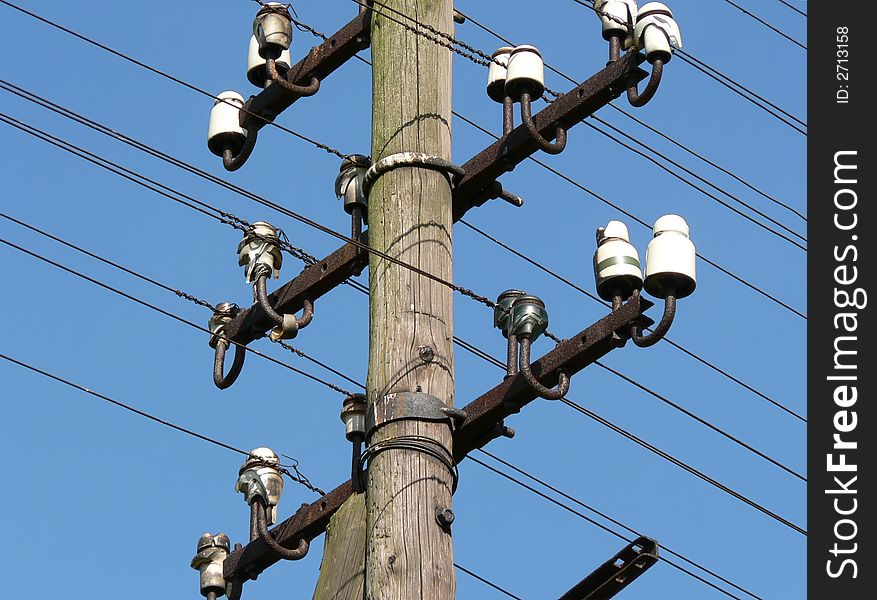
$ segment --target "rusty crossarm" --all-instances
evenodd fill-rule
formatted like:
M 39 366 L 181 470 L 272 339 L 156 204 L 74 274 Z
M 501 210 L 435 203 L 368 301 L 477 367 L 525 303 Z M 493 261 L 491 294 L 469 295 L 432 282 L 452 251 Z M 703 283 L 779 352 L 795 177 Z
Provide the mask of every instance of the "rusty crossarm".
M 293 83 L 302 86 L 309 85 L 313 76 L 322 81 L 357 53 L 370 45 L 370 12 L 366 11 L 358 15 L 323 43 L 312 48 L 306 57 L 290 68 L 288 78 Z M 295 102 L 300 97 L 281 89 L 275 85 L 271 85 L 248 101 L 241 112 L 241 124 L 245 129 L 258 130 L 268 124 L 264 119 L 271 121 Z
M 612 63 L 581 84 L 559 97 L 545 108 L 533 116 L 533 122 L 540 133 L 548 139 L 552 137 L 557 126 L 569 130 L 614 99 L 632 83 L 640 81 L 648 75 L 637 66 L 645 59 L 638 52 L 630 52 L 616 62 Z M 520 125 L 485 149 L 462 166 L 465 174 L 457 183 L 454 193 L 454 221 L 461 219 L 467 211 L 483 203 L 484 199 L 477 199 L 478 192 L 539 150 L 537 144 L 528 134 L 524 126 Z
M 559 98 L 533 117 L 536 127 L 546 135 L 557 125 L 570 128 L 612 100 L 630 79 L 638 81 L 646 75 L 638 66 L 643 57 L 636 53 L 629 53 Z M 501 175 L 537 151 L 537 146 L 527 134 L 523 126 L 519 126 L 474 157 L 463 166 L 465 174 L 454 189 L 454 221 L 461 219 L 467 211 L 484 203 L 490 197 L 484 193 Z M 302 299 L 316 300 L 351 276 L 360 273 L 368 263 L 368 255 L 348 242 L 314 266 L 309 266 L 297 277 L 269 296 L 272 306 L 281 314 L 292 314 L 302 309 Z M 234 342 L 246 344 L 263 336 L 274 325 L 257 304 L 227 324 L 226 333 Z M 329 40 L 352 51 L 351 40 L 361 37 L 367 29 L 366 12 L 355 19 Z M 290 104 L 290 97 L 273 94 L 270 87 L 252 100 L 251 111 L 263 105 L 282 110 Z M 333 55 L 342 50 L 326 50 L 324 44 L 311 51 L 308 58 L 294 68 L 306 69 L 306 63 L 314 56 Z M 303 85 L 312 71 L 302 70 L 303 75 L 295 82 Z M 327 64 L 338 66 L 343 62 L 343 53 Z M 362 241 L 368 242 L 365 233 Z
M 637 322 L 644 326 L 652 324 L 652 320 L 641 314 L 654 304 L 642 297 L 635 297 L 618 309 L 569 339 L 564 341 L 532 365 L 533 372 L 543 385 L 555 385 L 561 368 L 574 375 L 618 346 L 618 338 L 626 339 L 631 323 Z M 518 412 L 538 396 L 520 375 L 503 382 L 464 407 L 467 417 L 454 433 L 454 456 L 458 462 L 474 449 L 482 447 L 500 435 L 499 428 L 505 418 Z M 301 537 L 311 540 L 324 532 L 332 516 L 352 493 L 351 481 L 347 481 L 312 504 L 305 504 L 292 516 L 275 527 L 271 532 L 282 546 L 293 547 Z M 263 541 L 256 539 L 232 554 L 224 561 L 225 578 L 230 581 L 251 579 L 279 560 Z
M 658 545 L 656 541 L 645 536 L 641 536 L 629 544 L 612 558 L 599 567 L 560 598 L 559 600 L 607 600 L 614 597 L 658 561 Z

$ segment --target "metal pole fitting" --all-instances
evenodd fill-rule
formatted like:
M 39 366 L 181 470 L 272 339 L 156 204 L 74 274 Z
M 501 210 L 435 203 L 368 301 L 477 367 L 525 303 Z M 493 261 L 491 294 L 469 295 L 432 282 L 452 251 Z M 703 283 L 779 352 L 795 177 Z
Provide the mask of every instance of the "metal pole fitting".
M 407 167 L 417 167 L 442 172 L 448 179 L 449 184 L 452 188 L 454 184 L 453 176 L 462 178 L 466 173 L 459 167 L 440 157 L 418 152 L 401 152 L 383 158 L 377 161 L 367 170 L 363 182 L 363 192 L 367 197 L 374 182 L 383 175 L 395 169 Z
M 636 346 L 643 348 L 652 346 L 661 340 L 669 330 L 675 317 L 676 309 L 676 297 L 673 290 L 670 290 L 665 299 L 665 306 L 661 321 L 649 335 L 643 335 L 642 327 L 636 323 L 631 324 L 631 338 Z M 639 296 L 639 290 L 634 293 Z
M 634 107 L 641 107 L 646 105 L 654 96 L 658 89 L 661 82 L 663 71 L 664 61 L 660 59 L 655 59 L 652 64 L 652 70 L 650 78 L 642 93 L 638 92 L 636 85 L 629 86 L 627 90 L 627 95 L 630 105 Z
M 556 142 L 553 143 L 543 137 L 536 127 L 532 118 L 531 97 L 529 93 L 525 92 L 520 96 L 522 124 L 531 138 L 543 152 L 553 155 L 559 154 L 565 149 L 567 141 L 567 135 L 566 130 L 558 125 L 555 130 L 555 136 Z
M 267 73 L 272 83 L 277 85 L 284 90 L 298 97 L 307 97 L 315 95 L 320 90 L 320 80 L 313 75 L 308 85 L 302 86 L 290 82 L 288 78 L 290 71 L 286 71 L 285 74 L 280 73 L 277 67 L 275 59 L 269 57 L 266 62 Z
M 235 303 L 222 302 L 215 306 L 213 315 L 207 324 L 212 335 L 209 342 L 210 347 L 215 348 L 213 376 L 215 385 L 220 389 L 226 389 L 234 383 L 242 371 L 246 356 L 246 351 L 244 345 L 236 345 L 233 362 L 228 374 L 224 374 L 224 361 L 230 342 L 224 335 L 225 326 L 234 319 L 241 310 Z
M 214 534 L 207 532 L 200 537 L 197 547 L 197 552 L 191 563 L 191 567 L 200 572 L 200 593 L 205 597 L 220 597 L 226 594 L 226 582 L 223 575 L 223 563 L 230 552 L 230 540 L 224 533 Z
M 532 341 L 528 335 L 522 335 L 520 341 L 520 372 L 528 383 L 540 397 L 549 400 L 557 400 L 563 398 L 569 391 L 571 379 L 568 372 L 563 369 L 558 369 L 558 385 L 554 388 L 549 388 L 541 384 L 532 372 L 530 363 L 531 359 L 531 343 Z
M 256 529 L 259 538 L 273 551 L 281 558 L 285 560 L 299 560 L 305 557 L 309 550 L 309 541 L 303 537 L 298 540 L 296 548 L 287 548 L 279 544 L 273 537 L 268 529 L 267 517 L 268 513 L 268 508 L 263 497 L 257 497 L 252 506 L 253 506 L 255 511 Z
M 236 155 L 232 148 L 225 148 L 222 154 L 223 166 L 227 171 L 232 172 L 236 171 L 244 165 L 252 154 L 258 139 L 258 128 L 246 128 L 246 138 L 244 144 Z

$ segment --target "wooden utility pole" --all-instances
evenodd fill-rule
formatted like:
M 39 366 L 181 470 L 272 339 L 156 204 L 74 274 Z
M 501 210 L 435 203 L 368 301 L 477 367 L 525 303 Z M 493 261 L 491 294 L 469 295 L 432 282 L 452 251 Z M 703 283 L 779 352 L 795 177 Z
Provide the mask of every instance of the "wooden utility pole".
M 376 455 L 369 466 L 366 499 L 367 525 L 366 600 L 405 599 L 451 600 L 456 595 L 451 535 L 436 520 L 436 510 L 451 509 L 452 475 L 438 460 L 418 451 L 396 449 Z M 453 407 L 454 393 L 453 326 L 453 291 L 447 287 L 373 255 L 370 259 L 370 341 L 367 392 L 370 404 L 392 392 L 425 392 Z M 372 156 L 374 161 L 399 152 L 421 152 L 450 160 L 451 149 L 451 52 L 376 13 L 372 22 L 373 90 Z M 450 184 L 445 174 L 419 168 L 402 168 L 387 173 L 376 182 L 369 196 L 369 237 L 372 247 L 448 281 L 452 280 L 452 204 Z M 387 0 L 386 5 L 442 32 L 453 33 L 452 0 Z M 371 445 L 399 436 L 421 436 L 435 440 L 451 451 L 451 431 L 447 424 L 405 420 L 388 423 L 372 434 Z
M 315 600 L 363 598 L 370 600 L 399 599 L 452 600 L 456 592 L 450 527 L 440 525 L 435 514 L 451 509 L 452 477 L 447 467 L 433 457 L 415 450 L 395 448 L 374 456 L 369 467 L 363 520 L 362 497 L 352 496 L 330 524 Z M 370 259 L 370 343 L 367 393 L 370 404 L 392 392 L 422 392 L 437 397 L 448 406 L 454 406 L 453 292 L 447 287 L 373 255 Z M 372 15 L 373 98 L 372 161 L 401 152 L 420 152 L 450 160 L 451 145 L 451 52 L 378 14 Z M 369 243 L 374 248 L 448 281 L 452 280 L 452 200 L 448 178 L 440 172 L 406 166 L 384 174 L 375 183 L 369 195 Z M 379 427 L 369 441 L 373 445 L 402 436 L 429 437 L 452 453 L 451 431 L 447 424 L 402 419 Z M 386 0 L 384 12 L 395 9 L 441 31 L 452 33 L 452 0 Z M 357 558 L 364 549 L 365 569 Z

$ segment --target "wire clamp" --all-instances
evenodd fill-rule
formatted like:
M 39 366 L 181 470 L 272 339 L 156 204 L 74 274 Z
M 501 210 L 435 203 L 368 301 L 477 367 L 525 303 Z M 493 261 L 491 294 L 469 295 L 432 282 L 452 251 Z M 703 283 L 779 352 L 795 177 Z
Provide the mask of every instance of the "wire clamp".
M 366 440 L 378 428 L 387 423 L 402 420 L 414 420 L 438 422 L 447 422 L 453 430 L 466 419 L 466 413 L 461 410 L 446 406 L 439 398 L 422 392 L 400 392 L 386 395 L 380 398 L 368 407 L 366 418 Z
M 366 172 L 362 184 L 363 193 L 368 197 L 371 187 L 377 179 L 388 172 L 405 167 L 417 167 L 441 172 L 447 177 L 450 185 L 454 187 L 455 182 L 454 177 L 462 178 L 465 173 L 462 168 L 440 157 L 418 152 L 402 152 L 387 156 L 373 163 Z

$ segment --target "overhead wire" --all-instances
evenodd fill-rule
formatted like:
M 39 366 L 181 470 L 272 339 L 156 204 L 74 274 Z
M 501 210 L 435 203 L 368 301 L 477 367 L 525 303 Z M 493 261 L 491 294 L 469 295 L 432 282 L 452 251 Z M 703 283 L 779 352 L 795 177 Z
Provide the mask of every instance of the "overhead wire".
M 802 16 L 807 17 L 807 13 L 801 10 L 795 6 L 785 0 L 778 0 L 780 3 L 791 9 L 796 12 Z
M 652 229 L 651 225 L 624 208 L 601 195 L 537 158 L 530 156 L 528 160 L 532 161 L 570 184 L 631 219 L 647 229 Z M 803 319 L 807 319 L 806 315 L 780 299 L 722 266 L 698 252 L 697 257 L 707 264 L 733 279 Z M 456 112 L 455 116 L 479 130 L 495 139 L 500 139 L 497 135 L 473 121 Z
M 749 88 L 737 82 L 717 69 L 697 59 L 689 53 L 680 49 L 675 52 L 683 61 L 708 75 L 729 89 L 773 116 L 780 121 L 807 137 L 807 132 L 796 124 L 806 128 L 806 123 Z M 576 3 L 588 9 L 599 13 L 593 4 L 593 0 L 572 0 Z
M 806 320 L 806 316 L 801 312 L 795 309 L 725 268 L 698 253 L 698 257 L 724 274 L 747 286 Z M 651 228 L 651 226 L 608 200 L 549 166 L 531 155 L 528 160 L 533 161 L 556 175 L 578 187 L 613 208 L 632 218 L 645 227 Z M 454 115 L 471 125 L 499 140 L 496 135 L 455 111 L 452 111 Z M 432 39 L 426 34 L 417 31 L 409 26 L 401 24 L 418 34 L 424 36 L 428 39 Z M 418 23 L 416 19 L 405 16 L 413 22 Z M 792 241 L 788 240 L 803 249 L 807 249 Z M 358 4 L 360 0 L 351 0 Z M 376 12 L 380 12 L 373 8 Z
M 633 535 L 639 537 L 645 534 L 634 529 L 620 521 L 586 503 L 579 499 L 525 470 L 482 448 L 477 451 L 495 461 L 554 493 L 621 528 Z M 669 554 L 681 560 L 726 584 L 752 597 L 760 600 L 759 596 L 697 562 L 669 548 L 663 541 L 660 546 L 661 552 Z M 675 567 L 676 565 L 664 557 L 659 558 Z M 518 480 L 512 480 L 518 485 Z M 623 537 L 628 542 L 633 541 Z
M 249 193 L 248 197 L 262 204 L 311 227 L 334 237 L 426 278 L 431 280 L 485 305 L 489 308 L 493 308 L 496 304 L 486 297 L 479 295 L 467 288 L 455 284 L 427 271 L 414 266 L 386 253 L 376 249 L 367 244 L 344 235 L 311 219 L 255 194 Z M 37 137 L 39 136 L 23 128 L 22 125 L 56 140 L 60 139 L 41 130 L 9 116 L 4 113 L 0 113 L 3 117 L 3 121 Z M 78 151 L 87 152 L 79 148 L 74 146 Z
M 371 10 L 383 16 L 413 32 L 460 54 L 454 44 L 460 45 L 468 51 L 462 54 L 477 64 L 484 66 L 496 60 L 485 53 L 461 41 L 446 33 L 439 31 L 400 11 L 384 4 L 378 0 L 374 0 L 374 4 L 395 13 L 430 32 L 434 37 L 428 35 L 372 7 Z M 783 234 L 774 230 L 757 220 L 675 173 L 648 155 L 634 149 L 589 123 L 584 122 L 590 127 L 606 135 L 630 150 L 653 162 L 659 167 L 725 207 L 769 232 L 794 245 L 803 251 L 806 247 Z M 799 238 L 804 238 L 769 216 L 729 193 L 721 191 L 739 203 Z M 357 4 L 367 8 L 369 6 L 360 0 L 351 0 Z M 477 54 L 481 59 L 476 58 L 472 54 Z
M 694 57 L 683 50 L 678 50 L 677 53 L 681 60 L 746 100 L 758 107 L 803 135 L 807 137 L 806 123 L 797 117 L 745 86 L 737 82 L 729 76 Z M 757 100 L 760 100 L 766 104 L 760 104 Z
M 717 427 L 684 408 L 636 381 L 620 373 L 600 364 L 601 367 L 614 373 L 626 381 L 653 395 L 653 396 L 689 417 L 714 430 L 733 442 L 753 453 L 798 477 L 803 477 L 784 465 L 736 437 Z M 358 383 L 341 374 L 336 370 L 329 366 L 309 356 L 297 349 L 287 344 L 281 343 L 283 347 L 311 361 L 336 375 L 344 377 L 348 381 L 356 384 Z M 180 292 L 162 284 L 157 284 L 165 289 L 180 295 Z M 174 189 L 175 194 L 194 200 L 190 197 Z M 99 257 L 95 257 L 98 259 L 118 267 L 115 263 Z M 212 307 L 208 302 L 200 301 L 201 304 L 207 307 Z M 28 225 L 24 225 L 40 233 L 44 233 Z M 155 283 L 155 280 L 144 278 L 151 283 Z M 0 113 L 0 121 L 6 115 Z M 152 180 L 150 182 L 157 185 L 162 185 Z M 163 186 L 166 190 L 172 190 L 166 186 Z M 77 247 L 73 246 L 76 250 L 82 250 Z M 23 125 L 22 121 L 17 123 Z M 56 143 L 59 138 L 55 138 Z M 1 212 L 0 216 L 5 216 Z M 130 170 L 129 173 L 135 173 Z M 139 176 L 145 178 L 141 175 L 137 174 Z M 201 203 L 207 206 L 206 203 Z
M 771 30 L 791 42 L 803 49 L 807 51 L 807 46 L 762 18 L 743 7 L 732 0 L 722 0 L 726 3 L 732 6 L 738 10 Z
M 469 460 L 485 469 L 506 479 L 527 490 L 537 496 L 585 520 L 599 528 L 627 542 L 633 541 L 600 522 L 546 494 L 545 493 L 478 459 L 470 456 Z M 678 564 L 661 556 L 659 560 L 700 581 L 729 597 L 741 600 L 740 597 L 720 587 L 714 583 Z
M 125 273 L 172 293 L 181 298 L 210 310 L 214 310 L 213 304 L 184 291 L 174 288 L 155 279 L 140 273 L 70 242 L 24 221 L 0 211 L 0 217 L 76 251 L 110 266 Z M 303 351 L 279 339 L 277 344 L 285 349 L 351 383 L 359 385 L 357 381 L 349 377 L 325 363 L 309 355 Z
M 805 530 L 756 502 L 734 490 L 686 463 L 622 428 L 594 412 L 564 397 L 558 401 L 631 441 L 725 493 L 757 510 L 803 535 L 808 535 Z M 481 351 L 471 349 L 464 345 L 460 346 L 500 369 L 505 369 L 506 365 L 497 359 Z
M 100 399 L 122 409 L 159 424 L 221 448 L 249 457 L 251 453 L 211 437 L 158 417 L 143 410 L 117 400 L 86 387 L 7 355 L 0 352 L 0 358 L 21 367 Z M 300 484 L 316 494 L 325 495 L 324 491 L 312 484 L 308 478 L 299 472 L 297 459 L 292 459 L 295 463 L 291 466 L 298 475 L 294 475 L 285 467 L 281 470 L 292 480 Z
M 210 330 L 195 323 L 98 280 L 5 239 L 0 237 L 1 243 L 18 251 L 89 282 L 108 291 L 112 292 L 140 305 L 148 308 L 172 319 L 190 326 L 195 329 L 211 334 Z M 346 397 L 353 394 L 334 384 L 240 343 L 229 340 L 230 343 L 320 384 Z
M 455 568 L 486 585 L 510 598 L 517 600 L 523 600 L 522 598 L 512 593 L 506 589 L 491 581 L 483 577 L 455 562 L 454 564 Z
M 321 143 L 305 135 L 274 122 L 258 114 L 249 111 L 238 105 L 221 98 L 201 88 L 127 55 L 99 42 L 26 9 L 7 0 L 0 0 L 0 3 L 21 13 L 113 55 L 214 100 L 225 103 L 261 121 L 267 125 L 273 126 L 342 159 L 349 157 L 335 148 Z
M 538 269 L 591 299 L 605 306 L 611 306 L 591 292 L 583 288 L 572 281 L 547 267 L 543 264 L 533 259 L 464 219 L 460 219 L 459 223 L 479 235 L 492 242 Z M 684 347 L 665 335 L 662 340 L 719 374 L 749 391 L 790 415 L 803 422 L 807 422 L 806 418 L 782 404 L 723 369 Z
M 631 113 L 617 106 L 613 101 L 607 105 L 615 111 L 620 113 L 641 126 L 664 139 L 685 152 L 727 175 L 756 193 L 775 204 L 782 207 L 806 221 L 806 216 L 788 204 L 768 194 L 741 177 L 679 141 L 642 120 Z M 515 43 L 472 17 L 468 14 L 456 9 L 466 20 L 502 42 L 515 47 Z M 546 62 L 544 67 L 575 85 L 581 83 L 557 68 Z M 642 144 L 651 151 L 658 152 L 654 147 Z
M 800 534 L 806 537 L 807 531 L 794 523 L 709 476 L 660 449 L 630 433 L 590 410 L 563 397 L 560 402 L 578 412 L 592 419 L 677 466 L 744 503 Z
M 760 221 L 731 205 L 720 198 L 680 175 L 650 155 L 632 146 L 589 122 L 585 121 L 587 126 L 619 144 L 630 151 L 644 158 L 662 170 L 738 215 L 775 236 L 806 252 L 806 246 L 786 235 L 771 228 Z M 763 212 L 735 196 L 719 188 L 720 192 L 733 199 L 750 210 L 786 231 L 796 238 L 806 241 L 805 237 Z M 692 173 L 677 163 L 684 171 Z M 705 182 L 710 186 L 715 187 L 711 182 Z M 693 175 L 699 179 L 698 175 Z
M 802 318 L 807 319 L 804 314 L 745 280 L 723 267 L 699 254 L 701 259 L 721 272 L 788 309 Z M 574 180 L 552 168 L 543 162 L 531 156 L 530 159 L 551 172 L 623 213 L 633 218 L 646 227 L 651 227 L 643 221 L 605 199 Z M 6 0 L 0 0 L 0 2 L 16 8 L 27 14 L 35 17 L 42 21 L 46 21 L 64 31 L 75 35 L 80 38 L 86 37 L 53 23 L 44 18 L 24 10 L 10 3 Z M 462 294 L 468 296 L 492 308 L 494 304 L 488 299 L 463 288 L 455 290 Z M 484 132 L 496 138 L 492 133 L 454 111 L 455 115 Z M 294 213 L 276 205 L 276 210 L 290 216 Z M 332 235 L 353 242 L 349 237 L 333 232 Z M 119 52 L 108 48 L 114 55 L 122 55 Z M 141 62 L 128 58 L 137 65 Z M 99 47 L 104 48 L 102 44 L 94 42 Z M 323 227 L 311 222 L 316 228 Z M 360 244 L 365 250 L 368 245 Z M 152 72 L 157 70 L 147 66 Z M 302 218 L 297 213 L 294 218 Z M 436 276 L 424 275 L 432 279 Z M 444 284 L 454 286 L 449 281 Z M 333 230 L 325 228 L 327 233 Z M 389 256 L 387 260 L 393 261 Z M 368 250 L 373 253 L 378 251 Z

